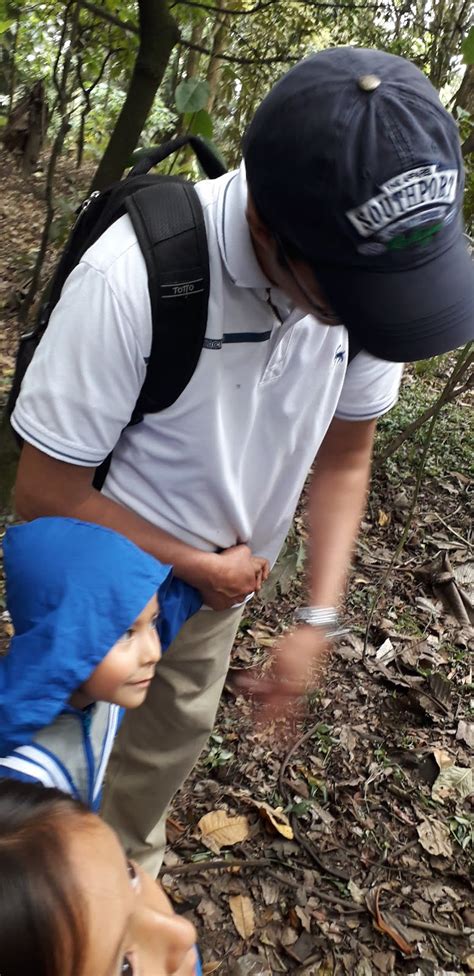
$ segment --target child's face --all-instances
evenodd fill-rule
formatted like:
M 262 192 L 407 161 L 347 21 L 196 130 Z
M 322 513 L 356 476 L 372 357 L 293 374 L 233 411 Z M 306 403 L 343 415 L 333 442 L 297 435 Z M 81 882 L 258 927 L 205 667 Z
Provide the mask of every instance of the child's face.
M 157 597 L 155 594 L 127 631 L 111 649 L 86 682 L 71 697 L 70 702 L 74 707 L 83 708 L 94 701 L 106 701 L 128 708 L 138 707 L 144 700 L 155 672 L 155 667 L 161 656 L 161 647 L 156 628 L 156 623 L 159 610 Z
M 68 855 L 75 873 L 84 909 L 85 929 L 85 957 L 79 976 L 124 976 L 195 976 L 196 955 L 194 945 L 197 936 L 194 927 L 187 919 L 175 915 L 162 889 L 137 866 L 127 861 L 114 831 L 92 814 L 88 830 L 71 830 L 68 835 Z

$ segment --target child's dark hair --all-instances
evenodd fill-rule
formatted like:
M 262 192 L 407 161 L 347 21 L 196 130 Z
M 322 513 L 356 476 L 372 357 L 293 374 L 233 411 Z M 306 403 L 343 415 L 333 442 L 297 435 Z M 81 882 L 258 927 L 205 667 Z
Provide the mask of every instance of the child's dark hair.
M 81 821 L 91 813 L 88 809 L 57 790 L 30 783 L 0 778 L 0 976 L 76 976 L 81 971 L 86 945 L 84 921 L 80 897 L 72 869 L 68 863 L 64 832 L 67 827 L 82 826 Z

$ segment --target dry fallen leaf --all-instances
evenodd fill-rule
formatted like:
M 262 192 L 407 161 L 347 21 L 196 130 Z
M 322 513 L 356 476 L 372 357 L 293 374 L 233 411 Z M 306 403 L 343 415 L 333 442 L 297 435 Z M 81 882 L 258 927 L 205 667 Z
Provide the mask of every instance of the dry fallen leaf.
M 229 904 L 234 924 L 237 931 L 241 938 L 245 940 L 251 937 L 255 930 L 255 921 L 252 901 L 248 896 L 238 895 L 229 897 Z
M 342 725 L 339 730 L 339 742 L 349 753 L 352 760 L 355 748 L 357 744 L 357 737 L 349 725 Z
M 425 819 L 417 827 L 417 831 L 420 843 L 424 849 L 433 855 L 451 857 L 453 852 L 448 826 L 434 819 L 429 820 Z
M 358 962 L 353 976 L 373 976 L 373 971 L 370 963 L 368 959 L 363 959 Z
M 381 528 L 387 526 L 390 522 L 391 518 L 390 514 L 386 513 L 383 509 L 379 509 L 378 516 L 378 524 Z
M 378 649 L 376 653 L 376 660 L 381 661 L 385 664 L 389 663 L 392 660 L 396 657 L 396 652 L 391 640 L 387 638 Z
M 415 946 L 408 941 L 408 932 L 403 924 L 394 914 L 387 911 L 382 912 L 380 905 L 380 893 L 383 886 L 378 887 L 367 892 L 366 899 L 367 906 L 374 917 L 376 927 L 391 938 L 405 955 L 411 955 L 415 950 Z
M 311 921 L 310 917 L 306 911 L 300 906 L 296 905 L 294 909 L 295 914 L 301 925 L 303 929 L 310 933 L 311 930 Z
M 433 754 L 435 759 L 440 769 L 451 766 L 453 762 L 452 756 L 445 750 L 437 748 L 433 748 Z
M 433 976 L 460 976 L 459 971 L 447 971 L 443 969 L 435 968 L 434 973 L 433 971 Z M 414 974 L 413 972 L 413 976 L 424 976 L 424 973 L 422 969 L 418 968 Z
M 215 853 L 219 853 L 222 847 L 234 845 L 243 841 L 249 836 L 249 823 L 245 815 L 231 816 L 224 810 L 214 810 L 202 817 L 198 823 L 198 827 L 201 832 L 203 843 Z
M 447 765 L 442 767 L 439 775 L 432 787 L 432 797 L 439 802 L 443 803 L 447 797 L 452 797 L 456 795 L 459 799 L 463 800 L 472 794 L 474 789 L 473 773 L 473 769 L 465 767 L 458 767 L 454 765 Z
M 286 815 L 283 812 L 281 807 L 273 808 L 265 802 L 259 802 L 256 805 L 261 816 L 267 822 L 281 835 L 291 841 L 294 837 L 293 830 Z
M 347 886 L 350 893 L 352 899 L 356 904 L 360 905 L 364 904 L 366 892 L 362 889 L 354 882 L 350 879 Z
M 474 749 L 474 723 L 467 722 L 463 720 L 459 720 L 456 736 L 456 740 L 462 740 L 472 749 Z

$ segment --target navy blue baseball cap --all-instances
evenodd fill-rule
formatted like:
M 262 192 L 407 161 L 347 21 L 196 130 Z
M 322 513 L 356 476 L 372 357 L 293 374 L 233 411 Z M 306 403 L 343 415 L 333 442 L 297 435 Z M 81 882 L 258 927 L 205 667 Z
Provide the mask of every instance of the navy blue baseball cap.
M 278 82 L 258 109 L 244 139 L 244 155 L 249 189 L 260 216 L 277 237 L 310 264 L 334 309 L 361 346 L 379 358 L 396 361 L 414 361 L 451 350 L 474 338 L 474 270 L 462 224 L 463 168 L 458 130 L 453 117 L 445 110 L 434 87 L 414 65 L 401 57 L 374 50 L 347 47 L 324 50 L 299 63 Z

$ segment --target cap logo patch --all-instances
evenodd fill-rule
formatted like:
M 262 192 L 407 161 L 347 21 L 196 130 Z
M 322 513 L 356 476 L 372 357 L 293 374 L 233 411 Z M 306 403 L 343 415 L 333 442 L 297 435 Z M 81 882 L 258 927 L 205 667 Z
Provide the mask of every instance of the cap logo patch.
M 360 236 L 365 239 L 373 238 L 377 241 L 386 243 L 407 229 L 407 224 L 411 227 L 424 226 L 425 230 L 421 238 L 412 240 L 412 244 L 421 243 L 427 240 L 426 225 L 432 222 L 439 224 L 440 220 L 455 201 L 458 181 L 458 169 L 440 169 L 435 165 L 428 165 L 407 171 L 391 179 L 381 186 L 381 192 L 361 205 L 346 212 L 347 217 Z

